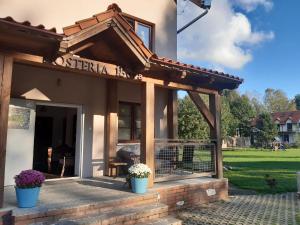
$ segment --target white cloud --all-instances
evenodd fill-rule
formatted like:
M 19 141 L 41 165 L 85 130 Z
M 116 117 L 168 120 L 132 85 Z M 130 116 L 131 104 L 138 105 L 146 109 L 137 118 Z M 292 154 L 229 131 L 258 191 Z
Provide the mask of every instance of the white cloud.
M 273 8 L 273 4 L 272 0 L 233 0 L 233 3 L 239 6 L 249 12 L 255 10 L 258 6 L 262 6 L 267 10 L 265 11 L 269 11 Z
M 231 3 L 229 0 L 217 0 L 213 2 L 210 12 L 203 18 L 181 33 L 178 38 L 178 55 L 180 59 L 184 61 L 193 60 L 204 61 L 224 67 L 239 69 L 251 61 L 253 57 L 251 53 L 252 47 L 259 44 L 264 41 L 274 39 L 274 32 L 257 31 L 253 31 L 250 21 L 244 14 L 235 12 Z M 200 14 L 201 10 L 196 7 L 191 3 L 188 3 L 183 14 L 178 16 L 178 27 L 182 26 Z

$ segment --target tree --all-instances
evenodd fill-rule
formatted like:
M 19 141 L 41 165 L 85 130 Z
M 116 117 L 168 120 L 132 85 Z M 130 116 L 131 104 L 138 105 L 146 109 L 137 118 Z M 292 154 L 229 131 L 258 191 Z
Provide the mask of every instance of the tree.
M 204 119 L 201 114 L 192 101 L 189 96 L 185 96 L 183 99 L 179 99 L 178 106 L 178 128 L 179 138 L 186 139 L 208 139 L 209 137 L 209 127 L 205 120 Z
M 296 95 L 294 100 L 295 100 L 296 109 L 299 110 L 300 110 L 300 94 L 298 94 Z
M 254 112 L 255 110 L 255 115 L 258 115 L 264 112 L 266 112 L 266 108 L 265 107 L 257 98 L 253 97 L 250 101 L 252 106 L 253 106 Z
M 249 136 L 251 132 L 251 121 L 255 116 L 255 111 L 253 107 L 250 102 L 249 98 L 245 95 L 241 95 L 243 96 L 236 96 L 230 103 L 230 110 L 232 114 L 234 119 L 233 122 L 233 127 L 231 127 L 231 135 L 234 135 L 234 129 L 233 131 L 234 126 L 238 129 L 241 136 Z
M 266 107 L 269 113 L 277 112 L 281 112 L 295 110 L 295 104 L 293 101 L 289 101 L 289 100 L 285 93 L 281 90 L 277 90 L 269 88 L 265 90 L 264 101 Z
M 277 134 L 277 130 L 276 125 L 273 121 L 271 116 L 272 115 L 266 112 L 259 115 L 256 121 L 256 128 L 255 136 L 258 144 L 263 147 L 267 147 L 270 142 L 275 138 Z

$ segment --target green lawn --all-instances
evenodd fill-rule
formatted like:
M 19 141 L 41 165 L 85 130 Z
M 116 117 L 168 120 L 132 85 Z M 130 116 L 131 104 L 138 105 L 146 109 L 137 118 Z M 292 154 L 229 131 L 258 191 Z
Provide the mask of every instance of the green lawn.
M 233 170 L 225 171 L 225 175 L 229 180 L 229 182 L 238 187 L 244 189 L 249 189 L 254 190 L 260 193 L 283 192 L 292 192 L 296 191 L 296 171 L 300 171 L 300 149 L 289 149 L 286 151 L 279 151 L 261 150 L 247 149 L 245 150 L 223 151 L 224 159 L 224 165 L 231 166 Z M 274 190 L 271 190 L 269 186 L 266 183 L 264 177 L 267 174 L 276 179 L 278 184 Z

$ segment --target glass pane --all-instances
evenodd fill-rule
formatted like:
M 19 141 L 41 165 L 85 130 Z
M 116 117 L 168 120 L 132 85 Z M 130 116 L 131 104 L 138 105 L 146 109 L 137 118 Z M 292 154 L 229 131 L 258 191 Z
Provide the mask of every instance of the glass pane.
M 151 30 L 149 26 L 144 25 L 140 23 L 138 23 L 137 32 L 138 36 L 141 38 L 144 43 L 144 45 L 150 49 L 150 42 Z
M 135 134 L 135 139 L 138 140 L 142 139 L 141 138 L 141 129 L 137 129 L 136 128 L 135 132 L 134 136 Z
M 131 128 L 131 117 L 119 117 L 118 123 L 118 127 L 123 128 Z
M 135 108 L 135 116 L 136 120 L 141 120 L 141 109 L 140 105 L 137 105 Z
M 121 104 L 123 103 L 119 104 L 119 116 L 129 116 L 127 117 L 131 116 L 131 106 L 127 104 Z
M 130 140 L 131 138 L 131 129 L 129 128 L 130 129 L 126 128 L 119 128 L 118 131 L 118 139 L 121 140 Z

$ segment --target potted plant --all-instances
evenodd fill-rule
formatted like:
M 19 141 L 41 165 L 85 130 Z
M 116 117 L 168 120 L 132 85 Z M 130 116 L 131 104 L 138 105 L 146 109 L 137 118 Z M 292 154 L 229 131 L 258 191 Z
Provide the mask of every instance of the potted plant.
M 39 197 L 40 189 L 42 185 L 45 180 L 45 177 L 41 172 L 33 170 L 25 170 L 20 173 L 20 174 L 15 176 L 15 186 L 16 194 L 18 205 L 21 208 L 31 208 L 36 206 Z
M 147 165 L 140 163 L 139 164 L 135 164 L 130 167 L 128 171 L 129 171 L 129 175 L 131 180 L 131 184 L 132 190 L 135 194 L 136 193 L 142 194 L 147 192 L 148 180 L 149 175 L 151 174 L 151 170 Z

